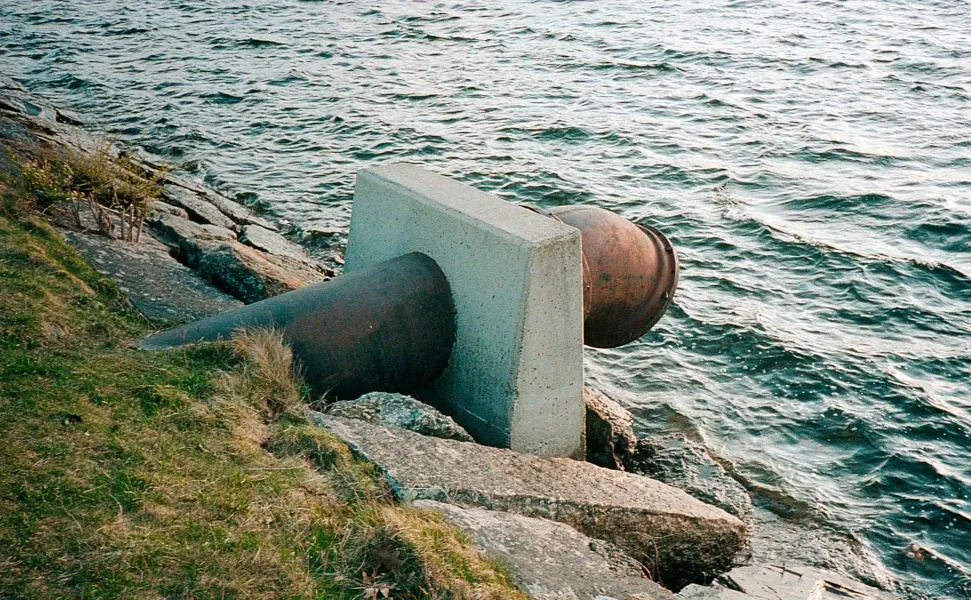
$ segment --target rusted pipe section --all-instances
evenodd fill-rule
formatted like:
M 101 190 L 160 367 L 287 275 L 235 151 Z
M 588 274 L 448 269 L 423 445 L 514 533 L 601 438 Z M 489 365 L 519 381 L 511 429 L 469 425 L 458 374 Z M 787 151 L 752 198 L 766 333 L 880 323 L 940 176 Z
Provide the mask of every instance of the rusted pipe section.
M 585 345 L 601 348 L 617 347 L 638 339 L 654 326 L 672 302 L 679 278 L 679 261 L 672 245 L 661 232 L 649 226 L 637 225 L 610 211 L 592 206 L 566 206 L 538 212 L 546 214 L 580 230 L 583 261 L 584 341 Z
M 281 331 L 302 365 L 305 379 L 316 394 L 334 398 L 350 399 L 372 391 L 407 392 L 435 380 L 447 366 L 455 338 L 455 310 L 447 278 L 433 259 L 421 253 L 411 253 L 328 281 L 271 298 L 149 337 L 138 346 L 145 350 L 160 350 L 197 342 L 227 339 L 239 328 L 275 328 Z

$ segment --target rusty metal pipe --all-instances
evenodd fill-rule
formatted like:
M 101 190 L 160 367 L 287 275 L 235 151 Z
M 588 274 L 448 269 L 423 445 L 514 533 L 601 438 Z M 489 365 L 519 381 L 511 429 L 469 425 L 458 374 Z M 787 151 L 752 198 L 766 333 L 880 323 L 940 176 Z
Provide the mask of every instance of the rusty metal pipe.
M 671 243 L 661 232 L 649 226 L 637 225 L 610 211 L 592 206 L 565 206 L 537 212 L 546 214 L 580 230 L 583 263 L 584 341 L 586 345 L 601 348 L 617 347 L 638 339 L 654 326 L 671 304 L 679 280 L 679 261 Z
M 305 379 L 316 394 L 334 398 L 350 399 L 372 391 L 408 392 L 435 380 L 446 368 L 455 338 L 455 309 L 446 277 L 433 259 L 421 253 L 411 253 L 328 281 L 274 297 L 190 324 L 153 335 L 137 346 L 147 350 L 160 350 L 197 342 L 227 339 L 239 328 L 275 328 L 281 331 L 302 365 Z

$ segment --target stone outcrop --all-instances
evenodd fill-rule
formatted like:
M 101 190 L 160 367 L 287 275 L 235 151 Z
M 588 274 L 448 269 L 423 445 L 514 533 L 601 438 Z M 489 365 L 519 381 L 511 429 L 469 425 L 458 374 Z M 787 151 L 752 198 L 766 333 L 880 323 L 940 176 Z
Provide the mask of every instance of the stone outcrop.
M 372 423 L 394 426 L 427 436 L 469 442 L 474 442 L 473 438 L 453 420 L 436 409 L 411 397 L 399 394 L 383 392 L 373 392 L 352 400 L 335 402 L 327 407 L 325 411 L 328 415 L 366 421 Z
M 891 600 L 892 595 L 844 576 L 832 572 L 813 569 L 800 565 L 742 566 L 717 577 L 711 588 L 692 584 L 681 590 L 677 597 L 694 600 Z
M 709 455 L 705 447 L 689 440 L 682 435 L 668 435 L 646 438 L 638 441 L 633 452 L 624 457 L 624 466 L 626 470 L 653 478 L 683 490 L 698 499 L 719 507 L 745 521 L 750 521 L 752 517 L 752 501 L 744 487 L 729 475 L 720 464 Z
M 583 396 L 586 407 L 586 461 L 600 466 L 613 469 L 624 469 L 623 459 L 633 452 L 637 441 L 633 428 L 633 416 L 617 402 L 599 390 L 584 387 Z
M 180 323 L 209 317 L 242 306 L 242 302 L 218 290 L 192 270 L 172 258 L 167 247 L 149 235 L 143 235 L 140 243 L 125 242 L 100 235 L 90 235 L 69 229 L 58 223 L 58 228 L 68 241 L 99 273 L 116 281 L 121 291 L 127 294 L 132 305 L 147 317 Z M 82 213 L 82 218 L 90 220 L 90 215 Z
M 427 500 L 420 500 L 414 503 L 416 507 L 441 511 L 451 524 L 464 531 L 479 550 L 499 559 L 508 566 L 517 586 L 535 600 L 591 600 L 598 596 L 624 600 L 667 600 L 675 598 L 673 594 L 645 577 L 642 566 L 610 543 L 592 539 L 561 523 L 514 514 L 477 508 L 463 508 Z
M 195 223 L 172 215 L 163 214 L 153 217 L 151 225 L 168 242 L 174 247 L 181 262 L 194 269 L 221 289 L 245 303 L 251 303 L 328 279 L 332 272 L 309 259 L 301 260 L 266 253 L 239 242 L 234 231 L 216 225 Z
M 424 436 L 405 430 L 320 414 L 316 422 L 348 443 L 356 454 L 379 467 L 397 498 L 407 501 L 427 499 L 469 507 L 476 506 L 562 522 L 591 537 L 615 543 L 648 568 L 654 579 L 675 587 L 703 579 L 707 574 L 727 570 L 746 541 L 746 524 L 717 507 L 710 506 L 670 486 L 648 478 L 568 459 L 545 459 L 500 449 Z
M 173 185 L 164 185 L 162 192 L 162 197 L 167 203 L 185 209 L 192 220 L 200 223 L 212 225 L 227 229 L 234 230 L 238 229 L 238 224 L 209 202 L 205 200 L 198 194 L 188 189 Z
M 311 259 L 302 248 L 291 242 L 278 233 L 259 225 L 247 225 L 242 228 L 239 237 L 240 241 L 267 253 L 288 257 L 305 262 Z

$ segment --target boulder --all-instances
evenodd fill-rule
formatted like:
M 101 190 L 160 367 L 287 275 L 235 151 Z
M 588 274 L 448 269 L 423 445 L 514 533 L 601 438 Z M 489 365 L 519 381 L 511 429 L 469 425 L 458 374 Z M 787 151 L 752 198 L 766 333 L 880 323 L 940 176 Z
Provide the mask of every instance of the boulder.
M 618 600 L 633 600 L 638 597 L 647 600 L 674 600 L 673 594 L 644 576 L 643 566 L 610 543 L 592 539 L 563 523 L 477 508 L 463 508 L 427 500 L 414 502 L 416 507 L 441 511 L 450 523 L 467 534 L 472 542 L 480 551 L 499 559 L 508 567 L 516 585 L 535 600 L 590 600 L 596 597 L 608 597 Z
M 753 513 L 752 501 L 744 487 L 729 475 L 721 465 L 712 458 L 705 447 L 689 440 L 681 434 L 645 438 L 638 441 L 633 452 L 624 457 L 624 466 L 627 471 L 651 477 L 683 490 L 698 499 L 719 507 L 745 521 L 750 521 Z
M 276 231 L 276 227 L 271 223 L 265 219 L 254 214 L 251 209 L 241 204 L 211 190 L 207 190 L 204 197 L 208 201 L 225 215 L 240 225 L 250 225 L 257 226 L 270 231 Z M 276 252 L 271 253 L 281 254 Z
M 636 443 L 636 437 L 633 428 L 633 416 L 617 402 L 598 390 L 584 387 L 583 396 L 586 407 L 586 461 L 600 466 L 613 469 L 624 469 L 623 458 L 632 453 Z
M 212 246 L 201 245 L 196 252 L 186 255 L 187 263 L 228 293 L 248 304 L 329 279 L 332 273 L 323 267 L 310 263 L 286 257 L 267 254 L 233 240 Z
M 328 406 L 325 412 L 330 415 L 398 427 L 424 435 L 473 443 L 473 438 L 453 420 L 436 409 L 411 397 L 399 394 L 382 392 L 374 392 L 362 396 L 354 400 L 336 402 Z
M 310 259 L 306 252 L 299 246 L 291 242 L 278 233 L 257 225 L 245 225 L 239 237 L 240 241 L 260 250 L 280 256 L 285 256 L 299 260 L 306 261 Z
M 818 570 L 799 565 L 781 565 L 739 567 L 717 577 L 712 587 L 687 586 L 677 596 L 693 600 L 844 600 L 848 598 L 856 600 L 890 600 L 893 596 L 877 589 L 836 573 Z
M 149 212 L 149 219 L 155 219 L 162 215 L 172 215 L 189 221 L 189 216 L 186 210 L 182 208 L 174 206 L 158 200 L 151 203 L 151 208 Z
M 238 242 L 234 233 L 228 229 L 212 225 L 195 223 L 172 215 L 163 214 L 153 217 L 150 224 L 165 239 L 178 249 L 179 259 L 185 264 L 226 292 L 245 303 L 251 303 L 328 279 L 331 274 L 327 269 L 310 261 L 301 261 L 282 256 L 269 255 Z
M 150 226 L 159 233 L 162 238 L 185 253 L 196 250 L 200 245 L 236 241 L 236 234 L 232 231 L 223 227 L 193 222 L 185 218 L 166 212 L 160 212 L 149 216 L 148 221 Z
M 237 224 L 211 203 L 195 192 L 179 186 L 165 185 L 162 190 L 162 197 L 167 203 L 177 206 L 186 210 L 193 221 L 213 225 L 227 229 L 234 230 L 238 229 Z
M 549 459 L 478 445 L 423 436 L 406 430 L 320 414 L 316 422 L 346 442 L 357 455 L 375 464 L 383 473 L 393 493 L 403 501 L 426 499 L 472 507 L 476 506 L 562 522 L 591 537 L 606 540 L 623 549 L 648 568 L 654 579 L 675 587 L 704 579 L 707 574 L 727 570 L 746 542 L 746 526 L 742 521 L 718 508 L 706 504 L 673 487 L 648 478 L 568 459 Z

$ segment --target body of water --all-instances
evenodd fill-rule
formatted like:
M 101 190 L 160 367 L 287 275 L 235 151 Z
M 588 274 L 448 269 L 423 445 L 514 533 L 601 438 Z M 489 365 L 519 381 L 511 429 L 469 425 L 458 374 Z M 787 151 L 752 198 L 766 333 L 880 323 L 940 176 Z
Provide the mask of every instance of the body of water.
M 911 598 L 971 597 L 971 7 L 965 0 L 797 0 L 553 2 L 360 2 L 164 0 L 78 2 L 6 0 L 0 6 L 0 71 L 85 117 L 96 131 L 179 164 L 215 186 L 288 222 L 311 249 L 342 243 L 356 170 L 391 161 L 413 161 L 508 199 L 545 205 L 597 204 L 666 231 L 682 257 L 681 285 L 672 308 L 651 334 L 624 348 L 588 352 L 588 379 L 613 392 L 636 414 L 641 433 L 681 430 L 709 446 L 749 489 L 758 508 L 755 554 L 759 560 L 812 562 L 893 584 Z

